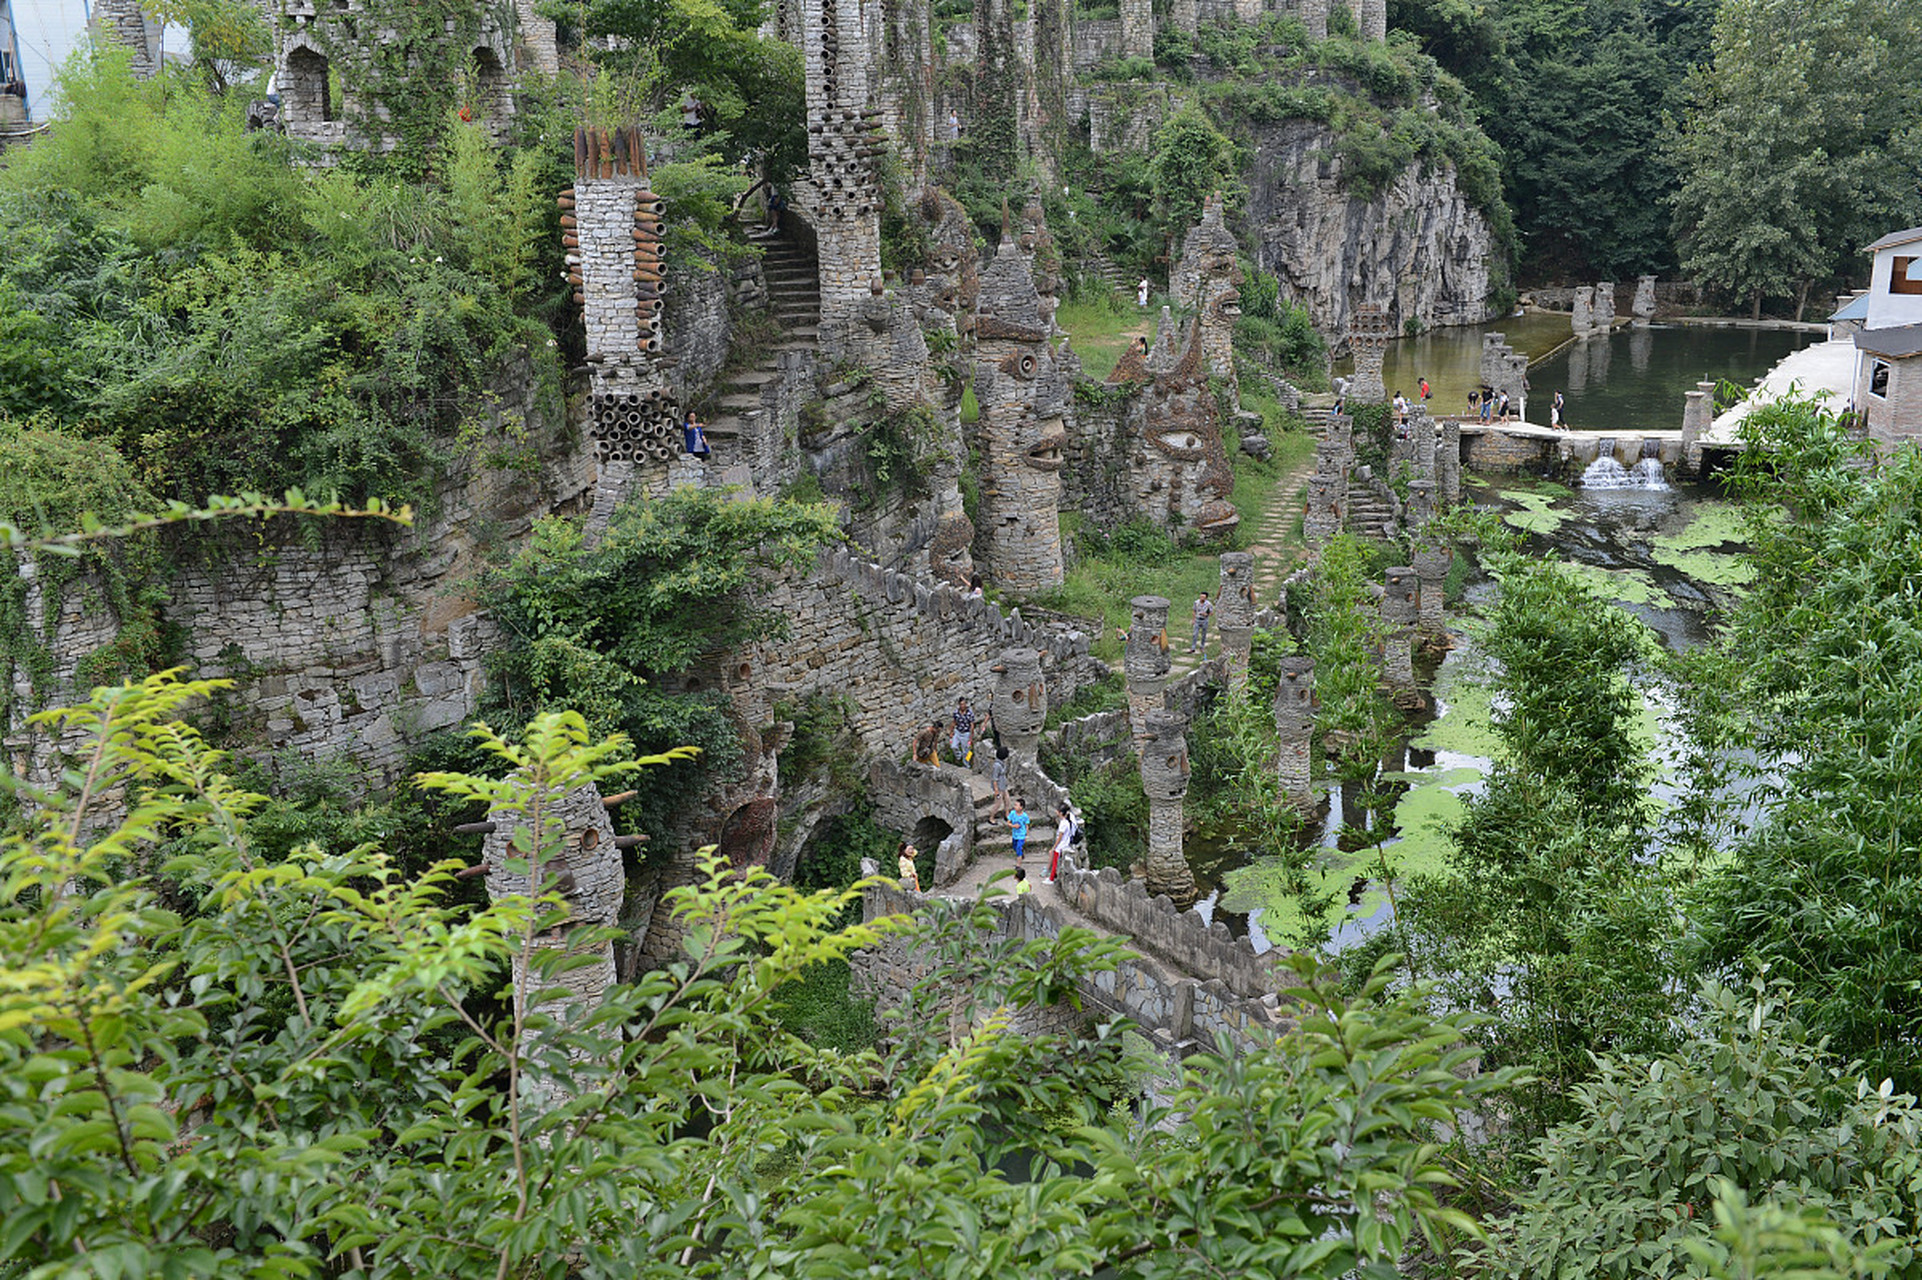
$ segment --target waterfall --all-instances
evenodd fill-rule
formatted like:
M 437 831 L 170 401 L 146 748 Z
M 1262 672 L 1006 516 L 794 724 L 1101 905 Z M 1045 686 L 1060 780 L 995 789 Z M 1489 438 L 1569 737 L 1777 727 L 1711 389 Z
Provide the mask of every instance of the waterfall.
M 1625 468 L 1610 454 L 1605 453 L 1587 467 L 1580 481 L 1581 488 L 1598 490 L 1616 489 L 1667 490 L 1668 486 L 1659 457 L 1644 457 L 1632 468 Z

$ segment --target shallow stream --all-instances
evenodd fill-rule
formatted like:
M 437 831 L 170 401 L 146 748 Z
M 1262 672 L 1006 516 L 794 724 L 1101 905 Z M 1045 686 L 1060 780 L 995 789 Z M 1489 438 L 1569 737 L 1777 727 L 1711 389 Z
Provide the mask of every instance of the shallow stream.
M 1338 784 L 1326 773 L 1328 799 L 1302 838 L 1321 849 L 1318 889 L 1334 899 L 1324 918 L 1304 920 L 1300 898 L 1287 888 L 1287 860 L 1239 848 L 1230 837 L 1191 834 L 1188 857 L 1205 892 L 1201 913 L 1251 937 L 1259 950 L 1293 944 L 1326 924 L 1335 950 L 1384 926 L 1392 917 L 1388 886 L 1403 876 L 1441 869 L 1449 823 L 1462 814 L 1461 798 L 1479 790 L 1497 748 L 1483 658 L 1472 638 L 1474 608 L 1493 588 L 1479 583 L 1449 612 L 1455 642 L 1435 670 L 1431 689 L 1435 708 L 1384 761 L 1374 782 Z M 1662 646 L 1672 652 L 1702 644 L 1710 635 L 1718 606 L 1743 585 L 1748 566 L 1738 557 L 1741 522 L 1736 506 L 1699 489 L 1615 489 L 1586 491 L 1510 477 L 1470 478 L 1467 499 L 1502 511 L 1504 520 L 1527 535 L 1530 549 L 1568 564 L 1651 628 Z M 1639 684 L 1643 697 L 1642 734 L 1659 770 L 1652 794 L 1664 805 L 1676 796 L 1663 688 L 1651 678 Z

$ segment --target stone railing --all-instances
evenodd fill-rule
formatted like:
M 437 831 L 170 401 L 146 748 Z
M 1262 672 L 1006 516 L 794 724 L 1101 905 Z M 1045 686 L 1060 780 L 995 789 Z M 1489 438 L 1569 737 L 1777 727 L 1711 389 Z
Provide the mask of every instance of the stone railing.
M 1218 982 L 1240 999 L 1257 998 L 1275 989 L 1278 952 L 1256 953 L 1249 937 L 1233 938 L 1224 923 L 1206 923 L 1196 911 L 1178 911 L 1166 896 L 1149 897 L 1143 882 L 1126 877 L 1115 869 L 1083 870 L 1070 855 L 1065 857 L 1059 887 L 1062 897 L 1090 919 L 1115 933 L 1129 936 L 1135 945 L 1198 980 Z
M 1219 978 L 1171 974 L 1161 964 L 1129 956 L 1113 970 L 1093 974 L 1078 987 L 1085 1007 L 1078 1013 L 1064 1005 L 1029 1013 L 1011 1024 L 1020 1033 L 1060 1031 L 1092 1014 L 1126 1015 L 1162 1050 L 1178 1056 L 1197 1045 L 1212 1046 L 1218 1036 L 1225 1036 L 1232 1047 L 1242 1049 L 1262 1045 L 1293 1025 L 1281 1009 L 1275 980 L 1250 994 L 1237 991 Z M 872 997 L 881 1011 L 900 1005 L 910 986 L 924 979 L 929 968 L 904 938 L 891 938 L 878 947 L 851 957 L 855 989 Z M 990 900 L 999 934 L 1021 943 L 1054 938 L 1072 923 L 1061 910 L 1026 896 Z M 864 918 L 870 922 L 883 917 L 917 913 L 928 905 L 926 897 L 890 886 L 876 886 L 864 895 Z

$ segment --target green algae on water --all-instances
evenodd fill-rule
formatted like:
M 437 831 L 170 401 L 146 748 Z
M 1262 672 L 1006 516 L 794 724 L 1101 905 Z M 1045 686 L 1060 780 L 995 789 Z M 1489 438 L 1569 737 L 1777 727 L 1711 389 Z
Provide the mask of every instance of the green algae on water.
M 1558 563 L 1570 576 L 1595 589 L 1604 597 L 1615 602 L 1662 608 L 1675 607 L 1676 603 L 1670 595 L 1657 586 L 1646 571 L 1633 569 L 1613 570 L 1564 559 Z
M 1653 559 L 1678 571 L 1696 582 L 1729 588 L 1741 588 L 1755 581 L 1754 565 L 1742 556 L 1703 550 L 1679 551 L 1658 545 L 1652 552 Z
M 1567 521 L 1565 514 L 1552 509 L 1555 499 L 1550 495 L 1509 490 L 1502 490 L 1497 494 L 1502 500 L 1513 503 L 1521 509 L 1505 512 L 1502 517 L 1505 522 L 1522 531 L 1546 536 L 1552 533 Z
M 1747 534 L 1744 509 L 1736 504 L 1706 498 L 1696 503 L 1693 515 L 1688 524 L 1678 532 L 1653 535 L 1649 541 L 1658 551 L 1683 552 L 1745 542 Z

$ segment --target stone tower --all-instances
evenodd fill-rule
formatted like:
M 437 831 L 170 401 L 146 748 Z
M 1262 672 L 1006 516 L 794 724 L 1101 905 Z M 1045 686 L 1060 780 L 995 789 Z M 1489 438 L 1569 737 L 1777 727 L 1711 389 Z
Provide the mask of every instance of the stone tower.
M 1437 449 L 1437 480 L 1442 503 L 1453 506 L 1461 501 L 1461 424 L 1458 418 L 1446 418 L 1440 423 L 1440 437 Z
M 1033 648 L 1015 647 L 1003 650 L 998 661 L 991 669 L 995 677 L 990 704 L 995 726 L 1012 756 L 1033 763 L 1048 711 L 1047 693 L 1039 657 Z
M 1388 316 L 1380 304 L 1360 304 L 1353 309 L 1348 339 L 1354 362 L 1354 372 L 1349 391 L 1349 399 L 1360 404 L 1380 403 L 1388 399 L 1382 373 L 1386 346 L 1391 337 Z
M 1166 632 L 1170 603 L 1165 597 L 1143 595 L 1132 598 L 1130 626 L 1123 658 L 1132 733 L 1138 745 L 1147 735 L 1149 713 L 1163 709 L 1163 695 L 1171 665 Z
M 1152 58 L 1154 42 L 1154 17 L 1152 0 L 1119 0 L 1119 15 L 1122 45 L 1121 54 L 1123 58 Z
M 1453 556 L 1452 549 L 1446 541 L 1418 541 L 1412 555 L 1413 565 L 1419 584 L 1419 618 L 1421 631 L 1428 636 L 1440 636 L 1445 630 L 1444 614 L 1445 588 Z
M 1409 532 L 1418 532 L 1427 526 L 1436 516 L 1437 510 L 1434 481 L 1428 480 L 1411 480 L 1408 484 L 1408 497 L 1405 510 L 1405 526 Z
M 1198 895 L 1192 873 L 1185 859 L 1183 803 L 1190 773 L 1185 736 L 1186 722 L 1181 716 L 1163 709 L 1148 714 L 1146 735 L 1138 747 L 1138 767 L 1150 809 L 1146 864 L 1148 894 L 1166 894 L 1177 907 L 1191 906 Z
M 1635 325 L 1647 325 L 1655 314 L 1656 308 L 1656 298 L 1655 291 L 1656 275 L 1640 275 L 1631 304 L 1631 312 Z
M 1592 286 L 1579 286 L 1573 292 L 1571 323 L 1573 334 L 1586 338 L 1594 326 L 1594 290 Z
M 1412 660 L 1413 630 L 1419 619 L 1419 581 L 1414 567 L 1398 566 L 1385 570 L 1385 593 L 1380 603 L 1380 619 L 1384 629 L 1383 653 L 1384 679 L 1400 701 L 1415 690 L 1415 681 Z
M 567 266 L 576 304 L 582 307 L 589 373 L 589 429 L 596 446 L 601 471 L 590 529 L 602 526 L 637 474 L 663 481 L 671 468 L 700 466 L 682 451 L 681 413 L 658 370 L 656 360 L 661 348 L 660 320 L 665 283 L 661 252 L 663 202 L 648 186 L 644 139 L 638 127 L 605 131 L 580 128 L 574 136 L 576 184 L 559 195 Z
M 1041 591 L 1062 584 L 1063 566 L 1058 514 L 1066 433 L 1062 415 L 1065 411 L 1041 320 L 1039 296 L 1010 229 L 1004 223 L 1004 235 L 993 260 L 981 278 L 976 323 L 976 394 L 980 409 L 978 430 L 983 462 L 981 509 L 989 568 L 1000 585 L 1019 594 Z
M 1239 687 L 1246 682 L 1257 609 L 1253 556 L 1246 552 L 1224 552 L 1220 557 L 1220 584 L 1215 609 L 1215 619 L 1228 669 L 1230 687 Z
M 1613 327 L 1615 315 L 1615 284 L 1611 282 L 1602 282 L 1595 285 L 1593 318 L 1595 327 L 1605 334 Z
M 97 46 L 116 46 L 126 49 L 130 55 L 130 68 L 135 79 L 150 79 L 159 70 L 161 26 L 146 15 L 135 0 L 93 0 L 89 20 L 90 33 Z
M 803 0 L 800 7 L 809 153 L 808 176 L 795 185 L 796 203 L 816 232 L 819 276 L 821 344 L 829 358 L 838 358 L 857 309 L 871 296 L 870 284 L 880 277 L 881 158 L 886 148 L 879 123 L 884 112 L 871 101 L 869 73 L 878 33 L 878 0 Z
M 1283 798 L 1300 808 L 1311 808 L 1314 802 L 1312 786 L 1311 751 L 1315 707 L 1313 658 L 1289 655 L 1281 660 L 1274 710 L 1275 723 L 1280 743 L 1277 764 L 1279 786 Z
M 1316 443 L 1315 471 L 1307 486 L 1303 523 L 1304 542 L 1311 548 L 1324 547 L 1342 530 L 1346 516 L 1351 452 L 1342 440 L 1331 436 Z

